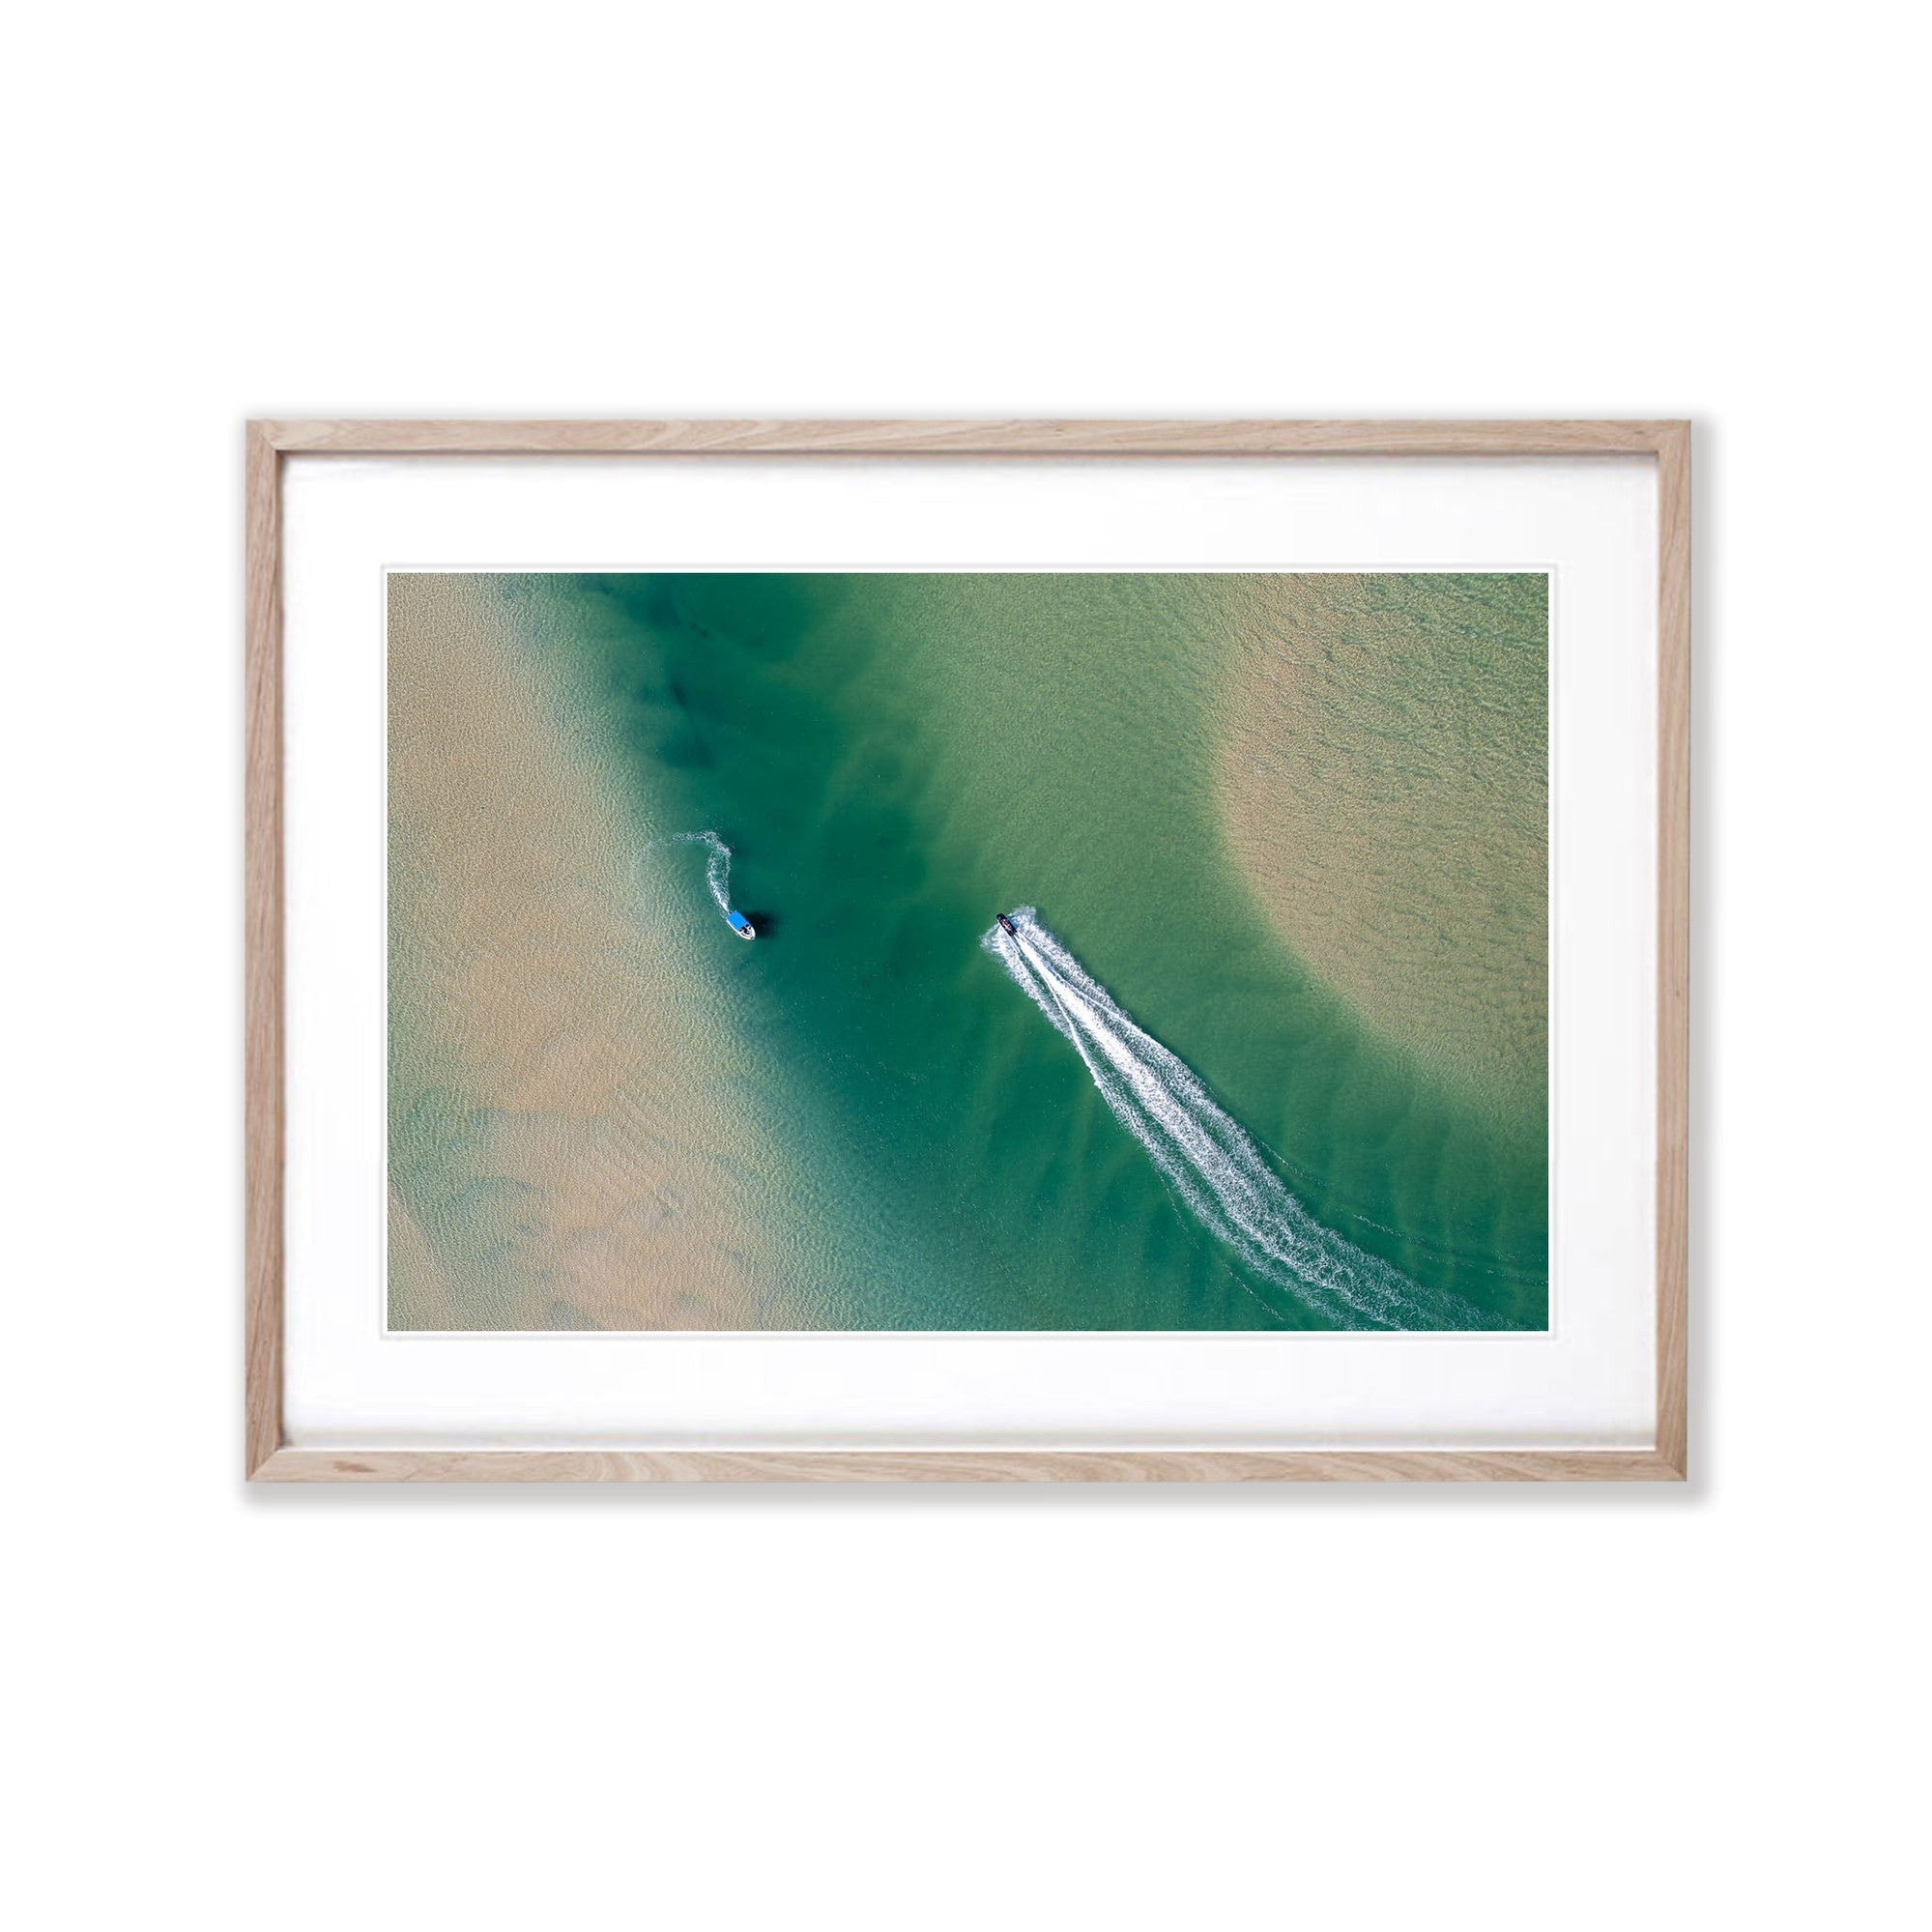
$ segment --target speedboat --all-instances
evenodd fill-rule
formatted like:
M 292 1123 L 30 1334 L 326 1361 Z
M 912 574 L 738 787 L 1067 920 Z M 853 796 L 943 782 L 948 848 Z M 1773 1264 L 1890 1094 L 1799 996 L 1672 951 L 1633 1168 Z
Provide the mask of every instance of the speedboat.
M 753 940 L 757 936 L 755 928 L 745 915 L 735 908 L 728 908 L 726 912 L 727 921 L 736 936 L 745 940 Z
M 995 916 L 998 924 L 1009 937 L 1019 937 L 1017 929 L 1010 917 L 1003 912 L 998 912 Z

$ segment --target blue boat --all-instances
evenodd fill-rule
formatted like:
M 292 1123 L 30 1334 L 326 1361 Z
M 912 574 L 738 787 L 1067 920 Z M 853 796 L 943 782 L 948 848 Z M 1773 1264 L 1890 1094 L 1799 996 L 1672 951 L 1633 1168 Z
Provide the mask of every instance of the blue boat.
M 743 913 L 735 908 L 727 908 L 726 917 L 733 931 L 742 939 L 751 940 L 757 937 L 755 928 Z

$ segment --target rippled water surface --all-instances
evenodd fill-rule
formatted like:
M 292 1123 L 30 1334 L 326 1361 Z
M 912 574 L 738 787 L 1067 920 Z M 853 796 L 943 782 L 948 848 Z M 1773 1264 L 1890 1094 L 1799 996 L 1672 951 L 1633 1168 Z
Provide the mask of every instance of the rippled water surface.
M 1180 1328 L 1543 1326 L 1547 1308 L 1543 970 L 1545 655 L 1543 578 L 1319 579 L 1216 575 L 732 575 L 493 578 L 518 615 L 518 645 L 581 704 L 574 730 L 607 747 L 630 919 L 653 948 L 653 991 L 631 1024 L 666 1038 L 685 998 L 706 1038 L 730 1036 L 731 1119 L 751 1120 L 728 1213 L 758 1223 L 735 1321 L 808 1327 Z M 687 1052 L 664 1090 L 637 1097 L 675 1128 L 679 1093 L 707 1064 Z M 750 916 L 758 940 L 735 938 L 718 899 Z M 392 647 L 391 731 L 408 705 Z M 1026 908 L 1014 940 L 993 923 Z

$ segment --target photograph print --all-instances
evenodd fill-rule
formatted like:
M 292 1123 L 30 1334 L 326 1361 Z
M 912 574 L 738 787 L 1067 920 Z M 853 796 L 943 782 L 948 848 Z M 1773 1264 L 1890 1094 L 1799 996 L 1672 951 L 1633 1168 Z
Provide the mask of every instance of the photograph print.
M 509 573 L 396 571 L 388 576 L 388 1323 L 390 1331 L 1539 1331 L 1548 1327 L 1548 579 L 1543 573 Z

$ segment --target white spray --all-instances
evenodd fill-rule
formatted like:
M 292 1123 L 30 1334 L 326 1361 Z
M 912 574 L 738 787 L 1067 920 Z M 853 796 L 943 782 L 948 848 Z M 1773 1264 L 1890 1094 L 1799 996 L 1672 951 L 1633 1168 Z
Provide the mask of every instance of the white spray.
M 652 841 L 644 850 L 650 851 L 673 845 L 698 844 L 707 847 L 706 879 L 709 891 L 721 913 L 730 913 L 729 879 L 732 850 L 715 830 L 681 833 Z
M 1041 922 L 1031 907 L 1011 913 L 1017 937 L 995 925 L 981 941 L 1081 1055 L 1108 1107 L 1142 1145 L 1172 1191 L 1215 1236 L 1235 1251 L 1252 1274 L 1295 1297 L 1314 1312 L 1344 1327 L 1488 1328 L 1496 1322 L 1452 1295 L 1427 1288 L 1317 1223 L 1279 1177 L 1254 1142 L 1181 1060 L 1134 1023 Z

